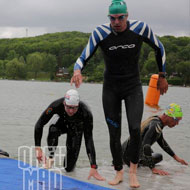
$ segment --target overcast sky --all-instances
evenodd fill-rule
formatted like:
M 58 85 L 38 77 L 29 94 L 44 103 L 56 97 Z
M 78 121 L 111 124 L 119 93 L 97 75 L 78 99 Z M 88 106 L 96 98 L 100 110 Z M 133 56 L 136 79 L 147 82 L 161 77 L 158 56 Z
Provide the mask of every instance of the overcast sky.
M 32 36 L 43 35 L 41 34 L 68 31 L 73 31 L 90 32 L 98 25 L 109 22 L 108 17 L 107 19 L 108 10 L 111 0 L 0 0 L 0 38 L 8 38 Z M 128 6 L 129 18 L 144 21 L 149 25 L 157 35 L 161 36 L 165 35 L 184 36 L 190 36 L 190 0 L 125 0 Z

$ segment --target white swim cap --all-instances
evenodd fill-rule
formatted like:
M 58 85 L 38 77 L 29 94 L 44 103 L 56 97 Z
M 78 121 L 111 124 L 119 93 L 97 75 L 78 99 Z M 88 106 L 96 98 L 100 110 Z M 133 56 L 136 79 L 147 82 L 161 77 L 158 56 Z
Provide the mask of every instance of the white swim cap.
M 72 89 L 70 90 L 68 90 L 65 95 L 64 98 L 65 96 L 65 101 L 66 105 L 78 106 L 79 104 L 79 99 L 80 101 L 79 94 L 76 90 Z

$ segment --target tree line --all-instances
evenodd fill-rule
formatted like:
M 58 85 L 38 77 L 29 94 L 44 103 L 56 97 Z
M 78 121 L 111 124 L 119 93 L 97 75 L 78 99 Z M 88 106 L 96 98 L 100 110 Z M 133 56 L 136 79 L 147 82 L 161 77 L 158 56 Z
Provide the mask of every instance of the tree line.
M 49 34 L 33 37 L 6 39 L 0 39 L 0 78 L 7 79 L 27 79 L 56 80 L 55 74 L 58 69 L 63 67 L 68 69 L 70 75 L 68 78 L 72 77 L 73 70 L 73 66 L 76 60 L 80 55 L 87 42 L 90 35 L 89 33 L 85 33 L 74 31 L 72 32 L 64 32 Z M 164 36 L 159 38 L 165 47 L 167 64 L 166 65 L 167 77 L 170 83 L 175 84 L 184 85 L 190 84 L 190 37 L 184 37 Z M 151 74 L 159 72 L 156 64 L 154 50 L 145 43 L 143 43 L 139 63 L 141 78 L 144 82 L 148 81 Z M 104 63 L 100 48 L 98 48 L 95 54 L 88 63 L 83 73 L 86 81 L 101 82 L 103 79 Z

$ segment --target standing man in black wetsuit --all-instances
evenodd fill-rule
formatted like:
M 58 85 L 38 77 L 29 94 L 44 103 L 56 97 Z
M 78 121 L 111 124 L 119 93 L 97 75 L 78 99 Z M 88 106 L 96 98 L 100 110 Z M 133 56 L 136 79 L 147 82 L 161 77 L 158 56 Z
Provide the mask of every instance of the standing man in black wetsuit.
M 99 46 L 103 53 L 105 64 L 103 91 L 103 105 L 106 121 L 109 129 L 110 139 L 110 145 L 114 167 L 116 171 L 116 177 L 108 183 L 115 186 L 123 180 L 123 173 L 122 150 L 120 138 L 121 138 L 121 113 L 122 101 L 124 99 L 129 127 L 130 139 L 130 149 L 131 155 L 130 159 L 129 180 L 130 186 L 135 188 L 140 186 L 136 175 L 137 165 L 139 158 L 140 146 L 141 142 L 140 137 L 140 125 L 142 117 L 144 104 L 143 99 L 142 85 L 140 81 L 138 61 L 139 59 L 141 47 L 143 42 L 147 43 L 155 50 L 157 63 L 159 72 L 159 77 L 157 86 L 162 95 L 167 92 L 168 84 L 165 78 L 165 52 L 162 44 L 152 31 L 150 27 L 143 22 L 135 20 L 128 20 L 128 12 L 126 4 L 123 0 L 113 0 L 109 8 L 108 16 L 110 20 L 110 23 L 104 24 L 99 26 L 92 32 L 87 45 L 80 56 L 75 63 L 73 76 L 71 80 L 71 84 L 74 83 L 77 88 L 82 84 L 82 78 L 81 71 Z
M 85 103 L 79 100 L 79 95 L 77 91 L 73 89 L 67 91 L 64 98 L 59 99 L 50 104 L 46 110 L 42 114 L 37 122 L 35 126 L 35 142 L 36 156 L 39 162 L 43 161 L 45 157 L 42 151 L 41 146 L 41 141 L 43 130 L 44 125 L 48 123 L 52 117 L 51 123 L 49 128 L 49 132 L 47 140 L 49 152 L 49 159 L 45 160 L 46 164 L 45 168 L 51 168 L 53 161 L 54 153 L 56 148 L 58 144 L 58 139 L 61 134 L 67 134 L 66 147 L 67 152 L 66 153 L 66 158 L 64 161 L 64 166 L 66 171 L 69 172 L 73 170 L 77 161 L 80 150 L 82 139 L 83 134 L 84 134 L 86 149 L 89 160 L 91 165 L 91 169 L 89 174 L 88 179 L 92 176 L 98 180 L 104 180 L 104 178 L 100 176 L 97 170 L 96 157 L 92 131 L 93 131 L 93 117 L 91 112 Z
M 165 126 L 172 128 L 179 124 L 179 123 L 182 118 L 183 114 L 181 108 L 178 104 L 173 103 L 168 106 L 163 114 L 159 116 L 154 116 L 150 117 L 141 124 L 141 131 L 142 141 L 141 150 L 140 154 L 139 165 L 146 166 L 147 166 L 151 169 L 154 174 L 164 175 L 168 175 L 169 173 L 165 171 L 155 168 L 155 164 L 159 163 L 162 159 L 162 155 L 157 153 L 154 153 L 151 147 L 155 142 L 157 142 L 163 150 L 176 160 L 178 162 L 184 165 L 188 165 L 188 163 L 176 155 L 172 149 L 170 147 L 164 138 L 163 135 L 162 131 Z M 129 165 L 130 159 L 129 160 L 130 154 L 129 148 L 128 146 L 130 142 L 130 138 L 124 142 L 122 146 L 123 152 L 123 160 L 125 164 Z

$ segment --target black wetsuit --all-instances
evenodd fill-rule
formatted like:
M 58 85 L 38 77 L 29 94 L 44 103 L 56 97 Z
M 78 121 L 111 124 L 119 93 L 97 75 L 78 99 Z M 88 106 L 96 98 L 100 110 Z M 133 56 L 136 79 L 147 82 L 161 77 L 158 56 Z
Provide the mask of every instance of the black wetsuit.
M 109 23 L 98 26 L 93 32 L 86 47 L 79 58 L 78 58 L 74 67 L 75 70 L 79 69 L 82 70 L 86 64 L 86 63 L 91 57 L 99 46 L 103 53 L 105 64 L 103 92 L 103 105 L 106 121 L 108 125 L 110 137 L 110 146 L 113 158 L 113 163 L 117 171 L 122 170 L 122 151 L 120 139 L 121 135 L 121 101 L 124 100 L 126 109 L 130 135 L 131 139 L 130 150 L 131 148 L 131 156 L 130 160 L 135 164 L 138 163 L 140 146 L 140 126 L 143 110 L 143 96 L 139 73 L 138 61 L 142 44 L 144 42 L 148 43 L 155 51 L 159 72 L 165 72 L 165 54 L 164 47 L 149 27 L 148 25 L 142 22 L 133 20 L 127 21 L 127 26 L 126 30 L 120 33 L 113 31 Z
M 172 157 L 175 155 L 175 154 L 165 140 L 163 136 L 162 129 L 163 131 L 163 124 L 159 117 L 157 116 L 153 116 L 151 120 L 147 123 L 141 131 L 142 142 L 140 154 L 139 164 L 145 166 L 147 166 L 151 168 L 154 168 L 156 163 L 160 162 L 162 159 L 162 155 L 157 153 L 154 153 L 151 147 L 156 141 L 160 146 L 160 147 Z M 128 139 L 122 144 L 123 154 L 123 160 L 125 164 L 129 165 L 130 158 L 129 160 L 129 158 L 131 153 L 129 149 L 130 139 Z
M 65 169 L 69 172 L 73 170 L 77 161 L 81 145 L 83 133 L 84 133 L 85 142 L 87 154 L 90 161 L 91 167 L 95 168 L 97 167 L 96 162 L 96 157 L 92 133 L 93 129 L 93 117 L 91 112 L 85 103 L 80 100 L 78 111 L 72 116 L 68 116 L 65 110 L 63 102 L 65 98 L 62 98 L 55 101 L 51 104 L 48 107 L 42 114 L 35 126 L 35 146 L 41 146 L 41 141 L 43 130 L 44 125 L 48 123 L 48 122 L 52 117 L 52 121 L 49 128 L 49 132 L 47 140 L 48 145 L 50 153 L 50 158 L 54 157 L 54 152 L 52 148 L 58 146 L 58 137 L 62 134 L 67 134 L 66 146 L 67 152 L 66 158 L 64 162 Z

